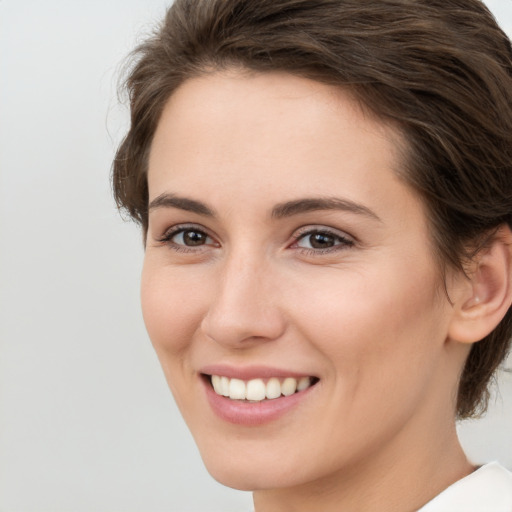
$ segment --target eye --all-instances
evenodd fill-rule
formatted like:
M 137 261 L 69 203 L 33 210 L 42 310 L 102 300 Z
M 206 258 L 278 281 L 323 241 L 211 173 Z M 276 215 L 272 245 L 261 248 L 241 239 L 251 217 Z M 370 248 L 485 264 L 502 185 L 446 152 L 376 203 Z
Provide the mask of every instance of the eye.
M 305 249 L 314 252 L 322 252 L 350 247 L 354 245 L 354 241 L 346 236 L 326 229 L 309 229 L 296 235 L 296 242 L 293 244 L 298 248 Z
M 169 241 L 170 241 L 178 245 L 182 245 L 190 247 L 194 247 L 204 245 L 212 242 L 211 238 L 203 232 L 195 229 L 184 229 L 172 235 Z
M 193 250 L 196 248 L 200 248 L 203 246 L 216 246 L 218 245 L 211 236 L 210 236 L 204 231 L 193 226 L 175 226 L 166 232 L 158 241 L 165 244 L 178 251 L 184 251 Z

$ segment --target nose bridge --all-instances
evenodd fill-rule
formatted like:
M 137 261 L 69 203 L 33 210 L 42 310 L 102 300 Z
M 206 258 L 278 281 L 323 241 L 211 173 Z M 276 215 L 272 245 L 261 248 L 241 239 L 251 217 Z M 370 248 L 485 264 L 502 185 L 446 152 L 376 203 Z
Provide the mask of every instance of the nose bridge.
M 263 253 L 246 246 L 240 246 L 227 254 L 220 267 L 216 282 L 215 294 L 203 322 L 203 329 L 206 334 L 220 344 L 236 346 L 243 342 L 243 347 L 251 340 L 269 340 L 278 338 L 284 328 L 284 320 L 278 307 L 276 289 L 273 285 L 272 278 L 271 263 Z

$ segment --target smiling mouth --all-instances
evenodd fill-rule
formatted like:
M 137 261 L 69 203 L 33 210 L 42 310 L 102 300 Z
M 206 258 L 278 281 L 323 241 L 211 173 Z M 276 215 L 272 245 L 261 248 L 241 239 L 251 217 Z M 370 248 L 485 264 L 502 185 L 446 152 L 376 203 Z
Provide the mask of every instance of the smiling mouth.
M 216 375 L 205 375 L 217 395 L 236 400 L 251 402 L 259 402 L 290 396 L 296 393 L 302 392 L 316 384 L 320 380 L 316 377 L 304 377 L 297 379 L 293 377 L 289 377 L 281 379 L 275 377 L 267 379 L 263 379 L 257 378 L 246 381 L 239 379 Z

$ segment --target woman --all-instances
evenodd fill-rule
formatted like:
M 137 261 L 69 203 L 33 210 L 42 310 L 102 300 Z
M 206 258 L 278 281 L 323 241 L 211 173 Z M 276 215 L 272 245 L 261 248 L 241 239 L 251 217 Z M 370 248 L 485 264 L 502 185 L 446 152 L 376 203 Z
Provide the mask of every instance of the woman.
M 512 475 L 496 463 L 476 469 L 465 457 L 456 436 L 455 421 L 485 410 L 488 381 L 507 353 L 511 333 L 512 199 L 512 52 L 510 43 L 482 3 L 476 0 L 257 0 L 176 0 L 157 34 L 139 48 L 127 82 L 133 122 L 115 160 L 113 178 L 117 203 L 142 225 L 146 250 L 142 282 L 142 306 L 146 325 L 171 389 L 211 474 L 224 485 L 254 491 L 255 511 L 365 511 L 512 510 Z

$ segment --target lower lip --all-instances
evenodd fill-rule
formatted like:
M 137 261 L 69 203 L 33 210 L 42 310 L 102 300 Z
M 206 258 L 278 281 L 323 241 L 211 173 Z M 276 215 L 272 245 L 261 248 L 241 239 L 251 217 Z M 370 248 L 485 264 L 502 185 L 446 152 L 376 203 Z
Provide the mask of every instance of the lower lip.
M 208 380 L 203 379 L 204 386 L 206 391 L 207 398 L 214 413 L 223 420 L 235 424 L 249 426 L 255 426 L 264 424 L 278 419 L 294 408 L 307 398 L 316 385 L 310 387 L 303 391 L 297 392 L 292 395 L 269 400 L 264 400 L 260 402 L 248 402 L 235 400 L 216 394 Z

